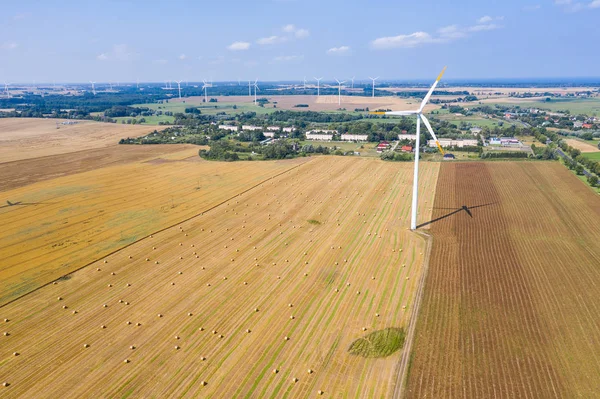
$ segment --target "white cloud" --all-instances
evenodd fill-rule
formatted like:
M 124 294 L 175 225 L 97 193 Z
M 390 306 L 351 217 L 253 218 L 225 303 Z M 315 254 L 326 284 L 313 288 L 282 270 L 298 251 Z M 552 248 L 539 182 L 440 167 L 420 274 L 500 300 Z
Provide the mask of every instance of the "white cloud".
M 250 48 L 250 44 L 249 42 L 245 42 L 237 41 L 228 46 L 227 49 L 231 50 L 232 51 L 242 51 L 247 50 Z
M 306 29 L 298 29 L 297 31 L 296 29 L 295 36 L 298 38 L 305 38 L 309 36 L 310 34 L 310 32 Z
M 533 5 L 528 5 L 523 7 L 522 10 L 525 11 L 535 11 L 541 9 L 541 5 L 539 4 L 535 4 Z
M 346 55 L 350 53 L 351 48 L 348 46 L 341 46 L 339 47 L 334 47 L 327 50 L 327 54 L 332 55 Z
M 299 61 L 303 59 L 305 57 L 302 55 L 288 55 L 284 56 L 278 56 L 274 58 L 274 61 L 279 62 L 286 62 Z
M 485 16 L 478 19 L 476 25 L 465 27 L 461 27 L 457 25 L 452 25 L 440 28 L 436 34 L 432 34 L 420 31 L 409 34 L 377 38 L 371 42 L 371 48 L 381 50 L 400 48 L 413 48 L 428 44 L 447 43 L 468 37 L 472 33 L 499 29 L 503 27 L 491 21 L 499 21 L 504 19 L 504 17 L 497 17 L 493 18 L 489 16 Z
M 122 61 L 127 62 L 135 59 L 140 55 L 134 51 L 126 44 L 115 44 L 111 51 L 101 53 L 96 58 L 101 61 L 111 60 L 112 61 Z
M 308 29 L 301 28 L 297 28 L 296 26 L 292 24 L 288 24 L 283 27 L 282 30 L 287 33 L 293 34 L 295 37 L 300 39 L 308 37 L 310 33 Z
M 182 54 L 178 56 L 179 60 L 185 60 L 187 58 L 186 54 Z
M 593 9 L 600 8 L 600 0 L 595 0 L 583 2 L 575 2 L 572 0 L 554 0 L 554 4 L 562 8 L 567 12 L 577 12 L 586 9 Z
M 2 44 L 2 49 L 9 50 L 13 50 L 17 48 L 19 46 L 18 43 L 14 42 L 6 42 Z
M 278 36 L 274 35 L 269 37 L 261 38 L 257 40 L 257 44 L 262 45 L 272 45 L 284 42 L 288 39 L 285 37 Z

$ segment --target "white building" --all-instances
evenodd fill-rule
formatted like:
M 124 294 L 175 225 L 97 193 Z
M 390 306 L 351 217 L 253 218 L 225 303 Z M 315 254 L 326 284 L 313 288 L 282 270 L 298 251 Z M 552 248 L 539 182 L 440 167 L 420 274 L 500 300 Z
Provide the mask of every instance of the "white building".
M 478 142 L 476 139 L 458 139 L 440 138 L 439 141 L 441 146 L 445 148 L 450 147 L 456 147 L 461 148 L 466 147 L 477 146 Z M 428 140 L 428 146 L 434 148 L 438 147 L 435 140 Z
M 368 139 L 368 135 L 352 134 L 342 134 L 341 136 L 341 140 L 344 141 L 353 141 L 366 142 Z
M 275 132 L 264 132 L 263 135 L 268 138 L 274 138 L 275 134 Z
M 243 131 L 253 131 L 262 130 L 263 128 L 259 126 L 245 125 L 243 125 L 242 128 Z
M 306 136 L 307 140 L 326 141 L 331 141 L 333 138 L 333 134 L 320 134 L 314 131 L 310 131 L 306 133 Z
M 237 126 L 223 125 L 219 125 L 218 128 L 220 129 L 232 131 L 236 132 L 238 129 L 238 127 Z
M 405 140 L 416 140 L 416 134 L 398 134 L 398 138 L 400 141 Z
M 293 131 L 293 127 L 285 127 L 281 130 L 283 130 L 283 132 L 287 133 L 291 133 Z
M 308 132 L 309 133 L 316 133 L 333 134 L 331 135 L 339 133 L 336 131 L 338 130 L 333 130 L 319 129 L 314 129 Z
M 280 127 L 278 126 L 268 126 L 267 129 L 269 131 L 279 131 L 280 129 Z

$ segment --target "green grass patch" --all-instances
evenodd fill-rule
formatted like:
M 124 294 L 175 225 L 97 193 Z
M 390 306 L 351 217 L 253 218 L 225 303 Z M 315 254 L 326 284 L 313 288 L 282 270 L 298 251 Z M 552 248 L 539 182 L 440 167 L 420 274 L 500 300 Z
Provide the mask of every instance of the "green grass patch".
M 367 358 L 380 358 L 389 356 L 403 347 L 406 338 L 404 329 L 400 328 L 386 328 L 386 329 L 375 331 L 353 342 L 350 346 L 348 350 L 350 354 Z
M 599 152 L 583 153 L 581 154 L 586 158 L 591 159 L 600 162 L 600 150 Z
M 310 219 L 306 221 L 310 224 L 317 225 L 321 225 L 321 222 L 317 220 L 313 219 Z

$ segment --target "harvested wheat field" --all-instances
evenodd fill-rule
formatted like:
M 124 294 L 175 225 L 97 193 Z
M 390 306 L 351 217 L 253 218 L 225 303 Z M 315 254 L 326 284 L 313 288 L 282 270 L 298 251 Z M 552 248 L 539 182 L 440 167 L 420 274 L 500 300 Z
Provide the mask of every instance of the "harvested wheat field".
M 1 388 L 3 397 L 209 397 L 218 398 L 249 397 L 310 397 L 314 396 L 385 397 L 393 392 L 401 350 L 390 353 L 402 345 L 402 330 L 408 323 L 426 246 L 424 239 L 408 230 L 412 164 L 358 158 L 316 157 L 210 210 L 198 205 L 201 215 L 146 238 L 62 279 L 1 308 L 0 314 L 7 336 L 2 336 L 0 379 L 10 385 Z M 423 164 L 421 217 L 428 218 L 439 164 Z M 388 342 L 390 346 L 364 352 L 369 340 Z M 366 358 L 349 352 L 351 346 L 353 353 L 390 355 L 383 358 Z
M 2 197 L 15 205 L 8 205 L 5 201 L 0 207 L 0 253 L 2 260 L 0 271 L 0 305 L 7 302 L 57 278 L 124 247 L 154 232 L 196 215 L 275 175 L 295 167 L 305 160 L 295 160 L 278 162 L 226 163 L 207 162 L 197 157 L 197 149 L 191 148 L 146 161 L 129 163 L 43 181 L 23 187 L 3 192 Z
M 110 147 L 80 151 L 37 158 L 0 163 L 0 192 L 41 181 L 102 168 L 112 166 L 164 157 L 168 154 L 177 153 L 184 154 L 190 157 L 198 155 L 198 150 L 203 147 L 191 145 L 115 145 Z M 188 150 L 185 154 L 183 150 Z
M 599 152 L 600 150 L 597 146 L 586 142 L 574 139 L 566 139 L 567 144 L 572 147 L 576 149 L 578 149 L 583 153 L 588 153 Z
M 78 123 L 71 125 L 63 125 L 59 123 L 63 120 L 51 119 L 27 118 L 0 118 L 0 162 L 8 162 L 18 160 L 35 158 L 115 145 L 121 138 L 142 136 L 154 131 L 157 127 L 150 126 L 128 125 L 87 121 L 74 121 Z
M 431 231 L 434 241 L 414 343 L 414 354 L 408 380 L 408 397 L 422 398 L 463 397 L 469 398 L 562 397 L 600 397 L 600 216 L 600 201 L 594 193 L 559 163 L 498 162 L 443 164 L 440 171 Z

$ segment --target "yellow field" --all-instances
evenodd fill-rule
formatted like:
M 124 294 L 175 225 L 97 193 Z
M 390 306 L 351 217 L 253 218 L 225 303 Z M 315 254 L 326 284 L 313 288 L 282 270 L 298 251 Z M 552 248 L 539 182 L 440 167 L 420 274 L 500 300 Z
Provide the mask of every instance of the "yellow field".
M 14 203 L 22 203 L 16 206 L 0 205 L 0 253 L 2 260 L 0 271 L 0 304 L 4 303 L 140 239 L 148 234 L 193 216 L 245 190 L 274 175 L 297 165 L 299 161 L 224 164 L 202 161 L 197 155 L 197 149 L 191 149 L 166 155 L 156 161 L 131 163 L 44 181 L 4 192 L 3 197 Z
M 3 397 L 207 397 L 313 397 L 321 389 L 326 397 L 387 397 L 394 390 L 401 351 L 382 359 L 367 359 L 347 354 L 351 342 L 377 329 L 407 326 L 426 246 L 423 238 L 408 231 L 412 163 L 389 163 L 367 158 L 317 157 L 305 163 L 238 163 L 178 162 L 140 165 L 97 172 L 93 179 L 87 173 L 63 178 L 52 189 L 40 183 L 23 190 L 31 199 L 52 203 L 39 208 L 24 207 L 5 224 L 14 230 L 25 229 L 28 221 L 42 228 L 45 218 L 58 221 L 61 208 L 64 220 L 79 227 L 62 234 L 63 241 L 72 235 L 85 234 L 79 240 L 133 240 L 136 229 L 150 230 L 149 222 L 196 212 L 204 214 L 142 240 L 0 309 L 0 318 L 10 320 L 2 326 L 9 336 L 0 336 L 0 379 L 10 384 L 1 388 Z M 423 163 L 421 181 L 421 221 L 429 220 L 439 164 Z M 227 197 L 257 183 L 268 172 L 272 174 L 300 165 L 207 212 L 208 207 L 218 201 L 214 196 Z M 69 252 L 74 256 L 94 258 L 87 245 L 79 245 Z M 93 215 L 101 208 L 107 210 L 90 221 L 98 227 L 87 233 L 84 214 Z M 31 248 L 20 245 L 24 252 L 42 253 L 50 248 L 47 241 Z M 203 176 L 202 189 L 195 193 L 196 178 Z M 168 202 L 172 193 L 175 197 L 175 208 Z
M 156 127 L 133 125 L 125 125 L 87 121 L 79 121 L 73 125 L 63 125 L 59 123 L 65 120 L 53 119 L 27 118 L 0 118 L 0 162 L 7 162 L 41 157 L 116 145 L 121 138 L 142 136 L 153 131 Z

